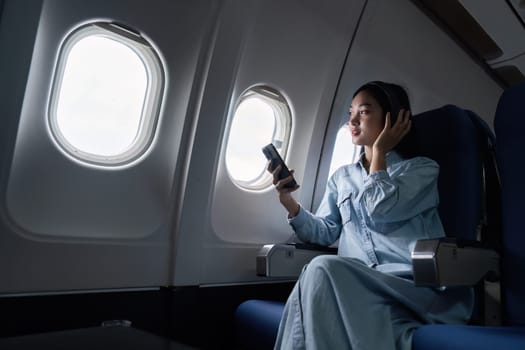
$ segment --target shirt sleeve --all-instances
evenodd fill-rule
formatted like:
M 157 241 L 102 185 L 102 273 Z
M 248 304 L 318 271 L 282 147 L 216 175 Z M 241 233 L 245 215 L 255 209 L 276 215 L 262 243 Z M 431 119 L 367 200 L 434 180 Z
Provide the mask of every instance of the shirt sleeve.
M 341 219 L 337 205 L 337 190 L 335 182 L 332 175 L 329 181 L 322 201 L 315 215 L 307 210 L 301 207 L 298 214 L 293 218 L 289 219 L 290 224 L 297 235 L 302 241 L 327 246 L 333 244 L 339 237 L 342 228 Z
M 365 179 L 363 195 L 361 199 L 371 219 L 376 222 L 393 222 L 406 220 L 414 217 L 429 209 L 438 207 L 439 202 L 439 198 L 437 186 L 437 181 L 439 173 L 439 168 L 438 164 L 429 158 L 419 157 L 404 161 L 395 169 L 390 173 L 384 170 L 377 171 L 371 174 Z

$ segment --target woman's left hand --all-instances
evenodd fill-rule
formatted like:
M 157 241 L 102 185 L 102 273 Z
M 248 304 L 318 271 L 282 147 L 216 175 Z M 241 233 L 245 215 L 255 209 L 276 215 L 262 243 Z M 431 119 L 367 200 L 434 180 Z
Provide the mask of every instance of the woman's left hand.
M 402 109 L 399 112 L 398 117 L 396 121 L 392 127 L 390 125 L 390 113 L 388 112 L 386 116 L 385 124 L 384 128 L 375 141 L 373 145 L 374 154 L 376 151 L 385 154 L 396 146 L 410 130 L 411 126 L 410 111 Z

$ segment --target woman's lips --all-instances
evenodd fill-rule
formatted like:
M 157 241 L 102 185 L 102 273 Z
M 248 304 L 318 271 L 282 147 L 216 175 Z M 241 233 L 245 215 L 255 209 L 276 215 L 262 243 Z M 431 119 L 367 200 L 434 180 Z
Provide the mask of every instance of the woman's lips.
M 354 129 L 352 130 L 351 131 L 351 135 L 354 136 L 358 136 L 360 134 L 360 130 Z

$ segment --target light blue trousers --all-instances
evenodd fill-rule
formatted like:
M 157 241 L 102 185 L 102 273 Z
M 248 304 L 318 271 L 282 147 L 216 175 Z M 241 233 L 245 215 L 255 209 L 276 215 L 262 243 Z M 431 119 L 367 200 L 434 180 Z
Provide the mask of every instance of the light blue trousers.
M 276 342 L 275 349 L 301 349 L 338 350 L 342 349 L 363 350 L 411 350 L 412 333 L 418 327 L 425 324 L 438 323 L 458 324 L 467 322 L 472 311 L 473 297 L 471 288 L 455 288 L 442 291 L 432 288 L 416 287 L 411 280 L 379 272 L 354 259 L 329 255 L 316 257 L 305 268 L 288 299 L 280 325 Z

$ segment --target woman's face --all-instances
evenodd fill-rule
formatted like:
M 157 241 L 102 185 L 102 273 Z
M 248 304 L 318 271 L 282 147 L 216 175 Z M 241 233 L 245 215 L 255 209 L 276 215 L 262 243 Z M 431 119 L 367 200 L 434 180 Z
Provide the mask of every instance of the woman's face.
M 372 146 L 384 127 L 383 115 L 383 111 L 377 100 L 372 97 L 373 96 L 366 91 L 360 91 L 352 101 L 349 112 L 349 125 L 352 137 L 352 141 L 355 145 L 364 146 Z

